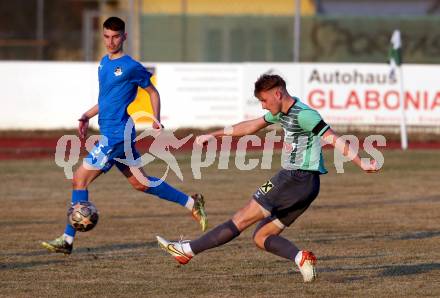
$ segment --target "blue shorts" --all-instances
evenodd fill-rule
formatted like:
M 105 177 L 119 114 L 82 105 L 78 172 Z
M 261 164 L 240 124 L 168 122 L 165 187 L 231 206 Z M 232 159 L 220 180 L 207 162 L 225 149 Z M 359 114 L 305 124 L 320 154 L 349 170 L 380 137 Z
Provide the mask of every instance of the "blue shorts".
M 117 168 L 122 171 L 128 167 L 139 167 L 141 164 L 140 154 L 138 152 L 135 147 L 135 143 L 133 140 L 128 146 L 126 153 L 124 149 L 124 141 L 110 146 L 105 144 L 100 140 L 89 153 L 84 160 L 88 165 L 101 171 L 105 173 L 110 170 L 112 166 L 116 164 Z

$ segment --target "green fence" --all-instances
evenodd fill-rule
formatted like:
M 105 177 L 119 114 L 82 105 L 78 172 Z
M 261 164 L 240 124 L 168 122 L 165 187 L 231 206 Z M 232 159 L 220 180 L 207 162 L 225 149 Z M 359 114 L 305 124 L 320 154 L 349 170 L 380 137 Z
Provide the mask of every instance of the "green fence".
M 263 61 L 287 62 L 293 59 L 293 17 L 263 16 L 204 16 L 144 15 L 141 20 L 141 56 L 144 61 L 228 62 Z M 394 29 L 401 29 L 405 63 L 440 63 L 440 17 L 396 17 L 392 18 L 378 17 L 314 17 L 302 17 L 301 28 L 301 42 L 300 61 L 305 62 L 386 62 L 390 38 Z

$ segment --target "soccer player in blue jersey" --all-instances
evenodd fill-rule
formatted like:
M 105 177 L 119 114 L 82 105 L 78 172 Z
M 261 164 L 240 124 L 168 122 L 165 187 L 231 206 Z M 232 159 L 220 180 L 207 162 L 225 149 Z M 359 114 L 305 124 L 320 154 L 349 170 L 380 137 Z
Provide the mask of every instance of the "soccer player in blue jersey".
M 284 141 L 292 149 L 283 162 L 283 168 L 276 175 L 259 187 L 248 203 L 229 220 L 211 230 L 196 240 L 173 242 L 157 236 L 158 241 L 160 246 L 182 264 L 188 263 L 192 257 L 204 251 L 224 244 L 239 236 L 242 231 L 259 221 L 252 239 L 259 248 L 292 261 L 298 266 L 305 282 L 312 282 L 316 277 L 316 258 L 312 252 L 299 249 L 290 241 L 280 235 L 283 230 L 294 222 L 310 205 L 318 195 L 320 186 L 320 175 L 328 172 L 324 166 L 320 140 L 324 139 L 346 156 L 353 157 L 353 162 L 366 172 L 375 172 L 379 169 L 376 161 L 366 162 L 360 158 L 355 150 L 347 142 L 341 142 L 331 128 L 324 121 L 318 113 L 287 92 L 285 82 L 279 75 L 263 75 L 256 81 L 254 93 L 259 100 L 263 109 L 270 111 L 263 117 L 233 125 L 232 134 L 230 129 L 215 131 L 208 135 L 198 137 L 197 142 L 202 145 L 213 137 L 220 137 L 225 135 L 238 136 L 252 134 L 274 123 L 280 123 L 284 130 L 285 136 Z
M 195 220 L 199 222 L 204 232 L 207 225 L 207 218 L 204 206 L 203 196 L 199 194 L 189 196 L 174 188 L 164 181 L 160 184 L 160 179 L 148 176 L 140 166 L 140 156 L 135 147 L 135 132 L 132 120 L 127 112 L 128 105 L 135 99 L 138 87 L 145 89 L 150 96 L 154 115 L 157 121 L 152 124 L 155 129 L 161 129 L 160 118 L 160 95 L 150 80 L 151 74 L 138 62 L 123 52 L 123 44 L 127 37 L 124 21 L 116 17 L 110 17 L 103 24 L 103 35 L 104 43 L 108 53 L 101 60 L 98 68 L 99 86 L 99 94 L 98 103 L 83 114 L 79 120 L 79 134 L 82 139 L 86 138 L 89 119 L 97 115 L 102 137 L 85 159 L 83 163 L 76 171 L 73 178 L 73 187 L 71 201 L 72 205 L 80 201 L 88 201 L 89 197 L 87 188 L 97 177 L 111 169 L 113 165 L 117 167 L 135 189 L 181 205 L 189 209 Z M 42 242 L 43 247 L 52 252 L 68 254 L 72 252 L 73 242 L 76 230 L 68 223 L 63 235 L 51 241 Z M 126 137 L 126 127 L 132 128 Z M 124 149 L 124 145 L 132 150 L 128 153 Z

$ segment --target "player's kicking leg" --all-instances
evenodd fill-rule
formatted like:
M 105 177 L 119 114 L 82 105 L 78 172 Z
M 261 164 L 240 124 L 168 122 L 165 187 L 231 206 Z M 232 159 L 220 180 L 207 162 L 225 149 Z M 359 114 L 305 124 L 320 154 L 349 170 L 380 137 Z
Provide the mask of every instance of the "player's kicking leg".
M 224 244 L 235 238 L 245 229 L 257 221 L 268 215 L 263 209 L 255 200 L 251 200 L 246 206 L 234 215 L 233 219 L 226 222 L 216 227 L 199 238 L 195 240 L 191 241 L 186 240 L 182 241 L 169 241 L 157 235 L 157 239 L 160 247 L 171 255 L 181 264 L 186 264 L 197 254 L 205 250 L 213 248 Z M 254 240 L 258 247 L 277 255 L 291 260 L 296 263 L 302 275 L 305 282 L 310 282 L 316 279 L 316 258 L 312 252 L 300 250 L 292 243 L 279 235 L 285 228 L 283 223 L 277 219 L 267 217 L 261 221 L 254 234 Z
M 159 236 L 156 236 L 159 246 L 164 250 L 170 254 L 181 264 L 186 264 L 190 261 L 193 256 L 193 254 L 187 253 L 185 253 L 183 246 L 189 243 L 190 242 L 186 240 L 177 242 L 169 241 Z
M 319 174 L 312 172 L 282 170 L 257 190 L 254 196 L 255 200 L 260 204 L 263 209 L 270 211 L 270 216 L 260 222 L 254 234 L 254 241 L 259 248 L 296 263 L 302 275 L 305 282 L 310 282 L 316 279 L 316 258 L 313 253 L 306 251 L 301 251 L 290 241 L 280 236 L 280 234 L 286 227 L 291 225 L 300 215 L 304 213 L 319 193 Z
M 256 201 L 252 199 L 247 205 L 236 213 L 231 220 L 219 225 L 195 240 L 190 241 L 186 240 L 182 241 L 169 241 L 157 235 L 157 239 L 160 247 L 171 255 L 181 264 L 187 264 L 195 255 L 200 253 L 205 250 L 213 248 L 224 244 L 239 236 L 242 231 L 254 223 L 264 218 L 264 214 Z
M 88 193 L 87 186 L 103 172 L 102 170 L 98 170 L 88 167 L 85 163 L 80 167 L 79 167 L 75 173 L 72 183 L 73 188 L 72 192 L 71 203 L 73 205 L 78 202 L 83 201 L 88 201 Z M 76 230 L 67 222 L 65 229 L 64 234 L 53 240 L 49 241 L 44 241 L 40 244 L 50 252 L 57 253 L 62 253 L 66 255 L 71 254 L 73 247 L 73 242 L 76 232 Z
M 202 231 L 206 231 L 208 223 L 207 215 L 205 209 L 205 203 L 203 195 L 199 194 L 195 194 L 190 196 L 176 189 L 164 181 L 160 181 L 160 179 L 151 176 L 147 176 L 143 169 L 139 167 L 128 167 L 121 164 L 117 163 L 117 167 L 124 175 L 132 186 L 137 190 L 154 195 L 162 199 L 176 203 L 186 208 L 190 211 L 193 218 L 200 224 Z

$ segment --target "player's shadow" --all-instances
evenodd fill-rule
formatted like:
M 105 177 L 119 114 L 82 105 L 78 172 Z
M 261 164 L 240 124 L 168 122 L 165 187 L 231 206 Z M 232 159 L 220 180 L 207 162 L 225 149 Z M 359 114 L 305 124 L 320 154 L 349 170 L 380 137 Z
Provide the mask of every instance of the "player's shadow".
M 76 254 L 95 253 L 101 253 L 114 252 L 126 250 L 129 250 L 145 248 L 153 248 L 158 247 L 157 241 L 150 241 L 152 242 L 131 243 L 111 244 L 93 247 L 82 247 L 74 250 L 75 255 Z
M 371 201 L 372 200 L 360 202 L 346 202 L 338 204 L 319 203 L 319 204 L 311 206 L 311 209 L 326 209 L 324 210 L 333 209 L 348 209 L 355 208 L 353 209 L 371 206 L 395 205 L 406 204 L 418 204 L 422 203 L 426 204 L 431 203 L 438 203 L 440 200 L 439 196 L 426 196 L 424 197 L 418 197 L 417 199 L 411 198 L 404 198 L 400 199 L 392 198 L 394 199 Z
M 385 277 L 394 276 L 399 276 L 412 275 L 426 273 L 430 271 L 439 270 L 440 270 L 440 263 L 426 263 L 424 264 L 416 264 L 406 265 L 386 266 L 389 268 L 387 268 L 380 273 L 379 276 Z
M 131 243 L 111 244 L 93 247 L 84 247 L 74 248 L 73 253 L 74 254 L 100 253 L 113 252 L 127 250 L 143 248 L 154 248 L 158 246 L 157 241 L 153 241 L 149 242 Z M 0 253 L 0 256 L 6 256 L 13 257 L 11 256 L 24 257 L 29 257 L 49 255 L 51 254 L 43 248 L 39 249 L 41 250 L 19 253 Z
M 322 261 L 327 261 L 345 259 L 361 259 L 376 258 L 385 256 L 385 254 L 373 254 L 371 255 L 337 255 L 321 256 L 319 259 Z
M 114 252 L 123 251 L 127 251 L 139 249 L 148 249 L 157 247 L 157 243 L 156 241 L 150 242 L 132 243 L 114 244 L 91 247 L 82 247 L 74 250 L 73 255 L 82 255 L 81 259 L 65 257 L 59 254 L 52 254 L 55 257 L 64 257 L 62 259 L 22 262 L 0 263 L 0 271 L 30 268 L 56 264 L 64 264 L 69 261 L 82 262 L 80 261 L 89 262 L 91 257 L 96 260 L 100 258 L 107 258 L 106 254 L 111 252 L 110 256 L 111 258 Z M 3 256 L 26 257 L 44 256 L 51 257 L 50 253 L 46 251 L 42 248 L 41 250 L 22 253 L 15 253 L 3 254 Z M 133 253 L 133 257 L 138 257 L 140 253 Z M 90 258 L 83 258 L 85 256 L 90 256 Z
M 365 234 L 359 235 L 360 234 L 342 235 L 335 234 L 334 236 L 330 235 L 325 235 L 312 240 L 313 242 L 318 243 L 329 243 L 338 241 L 351 240 L 373 240 L 377 241 L 379 239 L 387 241 L 388 240 L 414 240 L 432 238 L 436 237 L 440 237 L 440 231 L 415 231 L 411 232 L 393 235 L 387 235 L 389 234 L 381 235 L 377 235 L 373 233 L 369 234 Z
M 440 263 L 424 263 L 422 264 L 396 265 L 386 265 L 378 266 L 374 265 L 372 266 L 355 266 L 333 267 L 320 267 L 318 272 L 325 272 L 329 273 L 338 272 L 349 271 L 368 270 L 381 271 L 378 274 L 379 277 L 390 277 L 397 276 L 414 275 L 426 273 L 430 271 L 440 271 Z
M 170 213 L 172 212 L 167 212 L 169 213 L 148 214 L 130 215 L 112 215 L 108 217 L 112 220 L 134 220 L 138 219 L 155 218 L 161 218 L 159 219 L 168 218 L 174 218 L 182 215 L 182 213 L 176 212 Z M 230 216 L 230 212 L 228 211 L 220 212 L 210 211 L 209 215 L 213 217 L 214 216 L 221 216 L 223 217 Z
M 440 231 L 418 231 L 416 232 L 406 233 L 402 235 L 395 237 L 393 237 L 393 239 L 404 240 L 409 240 L 424 239 L 428 238 L 439 237 L 440 235 Z
M 13 263 L 0 264 L 0 271 L 9 270 L 20 269 L 24 269 L 31 268 L 39 266 L 44 266 L 56 264 L 64 264 L 66 260 L 51 260 L 47 261 L 36 261 L 17 263 L 19 262 Z
M 7 220 L 5 221 L 0 221 L 0 227 L 14 227 L 24 225 L 28 225 L 32 226 L 37 225 L 50 225 L 58 223 L 56 220 L 50 221 L 34 220 L 30 221 L 26 220 Z

